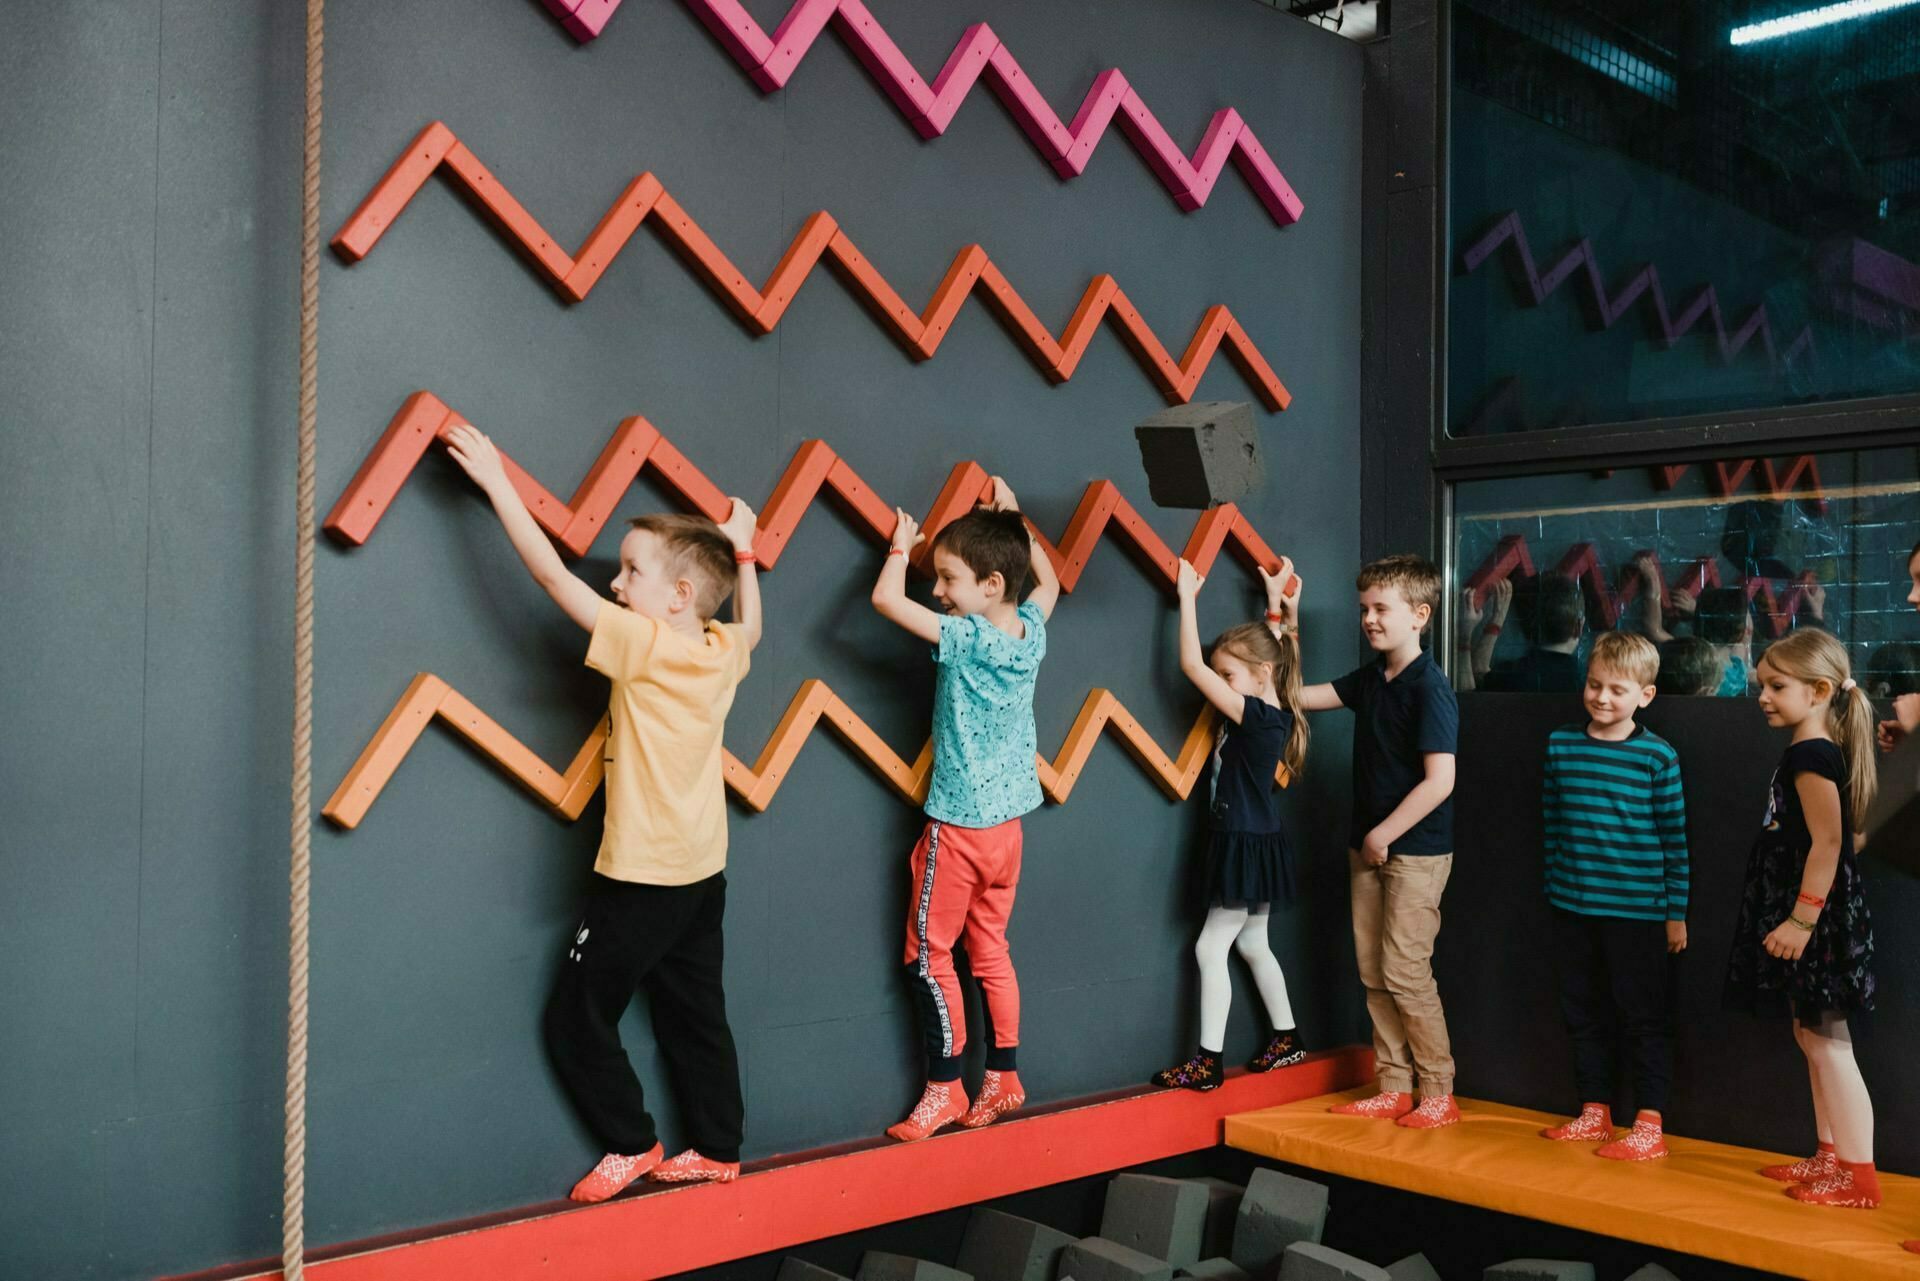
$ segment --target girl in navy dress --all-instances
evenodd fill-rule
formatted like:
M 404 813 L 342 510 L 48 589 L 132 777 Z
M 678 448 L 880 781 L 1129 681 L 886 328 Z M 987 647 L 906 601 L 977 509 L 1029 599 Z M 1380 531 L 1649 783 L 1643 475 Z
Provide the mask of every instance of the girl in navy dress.
M 1276 771 L 1282 764 L 1293 774 L 1304 762 L 1308 733 L 1305 720 L 1294 713 L 1300 687 L 1299 646 L 1286 587 L 1293 578 L 1291 563 L 1283 558 L 1278 575 L 1262 574 L 1268 597 L 1267 621 L 1231 627 L 1215 641 L 1210 659 L 1204 657 L 1197 630 L 1196 599 L 1203 580 L 1186 560 L 1180 562 L 1177 586 L 1180 603 L 1179 648 L 1181 670 L 1224 717 L 1212 759 L 1210 830 L 1202 880 L 1207 916 L 1195 948 L 1201 979 L 1201 1028 L 1197 1052 L 1186 1061 L 1155 1075 L 1157 1085 L 1206 1091 L 1223 1081 L 1222 1053 L 1231 993 L 1227 954 L 1237 951 L 1252 973 L 1269 1021 L 1272 1037 L 1248 1069 L 1263 1072 L 1303 1060 L 1306 1054 L 1298 1044 L 1284 977 L 1267 941 L 1270 904 L 1293 899 L 1293 858 L 1280 823 Z
M 1769 646 L 1756 666 L 1760 705 L 1770 725 L 1790 729 L 1793 737 L 1773 775 L 1763 826 L 1752 847 L 1726 982 L 1727 1004 L 1761 1013 L 1789 1013 L 1808 1067 L 1820 1147 L 1807 1159 L 1761 1172 L 1788 1185 L 1787 1194 L 1805 1203 L 1871 1209 L 1881 1202 L 1872 1156 L 1873 1118 L 1871 1101 L 1853 1052 L 1848 1018 L 1874 1005 L 1873 935 L 1856 854 L 1856 818 L 1865 814 L 1876 791 L 1873 706 L 1851 676 L 1847 651 L 1831 633 L 1806 627 Z

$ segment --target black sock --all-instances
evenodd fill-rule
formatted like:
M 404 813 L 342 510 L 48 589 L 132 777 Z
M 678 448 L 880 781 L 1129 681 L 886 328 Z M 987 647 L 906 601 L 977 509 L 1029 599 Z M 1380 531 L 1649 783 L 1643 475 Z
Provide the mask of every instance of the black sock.
M 985 1069 L 1003 1072 L 1013 1072 L 1017 1070 L 1016 1066 L 1017 1046 L 1004 1047 L 990 1046 L 987 1051 L 985 1059 Z
M 1222 1051 L 1209 1049 L 1202 1044 L 1198 1047 L 1197 1056 L 1210 1062 L 1217 1063 L 1220 1059 Z

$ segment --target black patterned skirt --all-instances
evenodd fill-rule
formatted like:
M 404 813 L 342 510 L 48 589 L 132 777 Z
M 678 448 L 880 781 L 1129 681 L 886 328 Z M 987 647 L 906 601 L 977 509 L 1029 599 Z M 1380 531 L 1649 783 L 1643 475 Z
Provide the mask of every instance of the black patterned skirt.
M 1293 853 L 1284 833 L 1265 834 L 1211 830 L 1204 862 L 1202 889 L 1203 904 L 1207 907 L 1252 907 L 1260 904 L 1291 903 L 1295 895 Z
M 1763 948 L 1764 938 L 1795 909 L 1808 850 L 1765 831 L 1753 845 L 1725 983 L 1724 1002 L 1727 1008 L 1765 1014 L 1789 1013 L 1804 1022 L 1817 1022 L 1823 1017 L 1872 1010 L 1875 992 L 1872 925 L 1858 864 L 1851 851 L 1843 851 L 1828 898 L 1802 956 L 1795 962 L 1771 956 Z

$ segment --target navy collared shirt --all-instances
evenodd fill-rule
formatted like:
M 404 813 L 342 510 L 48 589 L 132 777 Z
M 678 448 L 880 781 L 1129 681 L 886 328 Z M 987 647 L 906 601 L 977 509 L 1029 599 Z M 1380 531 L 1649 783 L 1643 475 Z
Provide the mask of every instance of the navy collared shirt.
M 1424 755 L 1457 752 L 1458 712 L 1456 699 L 1446 675 L 1425 651 L 1392 680 L 1386 678 L 1384 657 L 1332 682 L 1338 698 L 1356 715 L 1352 768 L 1353 808 L 1349 847 L 1359 850 L 1367 832 L 1387 818 L 1425 777 Z M 1453 852 L 1453 803 L 1451 795 L 1389 847 L 1393 855 L 1427 856 Z

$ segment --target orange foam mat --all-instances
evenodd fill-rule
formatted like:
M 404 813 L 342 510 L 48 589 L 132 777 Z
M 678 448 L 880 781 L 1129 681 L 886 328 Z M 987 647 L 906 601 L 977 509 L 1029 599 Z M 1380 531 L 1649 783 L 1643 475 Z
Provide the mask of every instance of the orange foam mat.
M 1227 1118 L 1224 1139 L 1232 1147 L 1321 1171 L 1774 1273 L 1811 1279 L 1920 1281 L 1920 1256 L 1903 1250 L 1900 1241 L 1920 1233 L 1920 1178 L 1881 1175 L 1886 1202 L 1875 1212 L 1804 1206 L 1785 1196 L 1783 1187 L 1755 1173 L 1760 1166 L 1791 1158 L 1757 1150 L 1669 1136 L 1670 1158 L 1647 1164 L 1621 1164 L 1595 1158 L 1588 1145 L 1550 1142 L 1537 1137 L 1540 1128 L 1566 1118 L 1493 1103 L 1461 1099 L 1462 1123 L 1436 1131 L 1413 1131 L 1385 1123 L 1330 1115 L 1328 1106 L 1371 1090 L 1317 1097 Z

